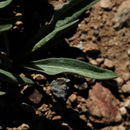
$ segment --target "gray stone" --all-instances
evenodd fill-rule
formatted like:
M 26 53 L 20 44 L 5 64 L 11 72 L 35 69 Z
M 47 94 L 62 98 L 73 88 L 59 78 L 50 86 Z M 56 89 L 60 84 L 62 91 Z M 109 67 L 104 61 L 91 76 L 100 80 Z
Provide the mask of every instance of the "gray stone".
M 114 18 L 113 19 L 114 24 L 114 28 L 121 28 L 123 25 L 125 23 L 129 25 L 130 25 L 130 0 L 125 0 L 119 7 L 116 13 L 115 14 Z

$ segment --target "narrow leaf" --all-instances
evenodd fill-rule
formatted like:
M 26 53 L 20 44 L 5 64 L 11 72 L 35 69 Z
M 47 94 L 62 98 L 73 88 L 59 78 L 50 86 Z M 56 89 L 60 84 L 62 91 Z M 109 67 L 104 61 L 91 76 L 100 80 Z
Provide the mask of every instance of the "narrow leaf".
M 15 75 L 13 73 L 0 69 L 0 80 L 3 81 L 8 82 L 14 84 L 33 84 L 33 81 L 30 79 L 26 77 Z
M 97 2 L 100 0 L 94 0 L 90 3 L 88 5 L 88 1 L 80 0 L 78 0 L 74 1 L 76 0 L 71 0 L 70 3 L 69 3 L 59 10 L 55 11 L 53 21 L 52 19 L 52 23 L 55 23 L 56 21 L 56 27 L 58 27 L 63 26 L 63 25 L 75 20 L 84 12 Z M 79 9 L 75 9 L 75 10 L 71 8 L 75 8 L 75 6 L 80 7 Z M 80 8 L 81 3 L 82 5 Z
M 77 20 L 75 21 L 70 23 L 58 28 L 54 29 L 54 31 L 53 31 L 47 35 L 47 36 L 42 39 L 33 47 L 32 52 L 33 52 L 41 48 L 42 47 L 48 42 L 54 38 L 55 38 L 60 35 L 64 32 L 65 32 L 65 29 L 67 29 L 71 27 L 77 23 L 79 21 Z
M 5 92 L 1 91 L 0 92 L 0 96 L 2 96 L 6 94 Z
M 62 27 L 63 28 L 68 25 L 72 23 L 71 22 L 76 20 L 84 11 L 88 9 L 94 4 L 100 0 L 93 0 L 93 2 L 91 2 L 91 3 L 85 0 L 72 0 L 62 8 L 58 10 L 55 11 L 52 19 L 50 23 L 46 27 L 44 26 L 41 27 L 36 35 L 32 38 L 31 43 L 28 44 L 34 43 L 32 42 L 35 41 L 41 37 L 45 37 L 41 40 L 33 47 L 32 52 L 33 52 L 42 46 L 46 44 L 49 40 L 50 37 L 50 40 L 55 37 L 56 34 L 57 36 L 57 33 L 62 33 Z M 58 30 L 59 30 L 61 31 L 58 32 Z M 60 26 L 61 28 L 59 28 Z M 45 33 L 46 31 L 46 35 Z M 88 4 L 89 3 L 91 4 Z M 57 30 L 56 29 L 57 27 Z
M 12 28 L 12 24 L 3 24 L 5 25 L 0 25 L 0 32 L 6 31 Z
M 109 79 L 117 77 L 117 76 L 114 72 L 97 67 L 92 65 L 85 62 L 80 61 L 75 59 L 63 58 L 47 58 L 49 59 L 45 59 L 31 62 L 31 63 L 25 66 L 24 67 L 29 69 L 37 71 L 47 73 L 45 74 L 53 75 L 61 73 L 70 73 L 80 75 L 86 77 L 97 79 Z
M 4 0 L 0 1 L 0 9 L 5 7 L 9 5 L 13 0 Z

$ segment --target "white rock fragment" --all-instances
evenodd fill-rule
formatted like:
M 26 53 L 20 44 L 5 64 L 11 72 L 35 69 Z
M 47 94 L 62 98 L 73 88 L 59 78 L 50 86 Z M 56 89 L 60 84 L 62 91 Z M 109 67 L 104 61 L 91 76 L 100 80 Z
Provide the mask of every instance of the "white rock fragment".
M 100 3 L 100 7 L 106 9 L 113 9 L 111 8 L 115 5 L 114 4 L 113 0 L 101 0 Z
M 127 111 L 125 107 L 121 107 L 120 110 L 122 116 L 123 114 L 123 116 L 127 114 Z

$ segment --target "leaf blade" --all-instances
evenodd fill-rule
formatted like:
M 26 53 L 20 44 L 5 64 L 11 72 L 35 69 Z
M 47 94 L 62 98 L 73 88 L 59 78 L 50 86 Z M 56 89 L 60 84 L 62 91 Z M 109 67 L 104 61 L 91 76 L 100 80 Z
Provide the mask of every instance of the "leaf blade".
M 2 91 L 0 91 L 0 96 L 2 96 L 6 94 L 6 92 Z
M 93 5 L 99 1 L 100 0 L 93 0 L 91 3 L 87 4 L 89 2 L 82 0 L 78 0 L 74 1 L 76 0 L 71 0 L 70 3 L 69 3 L 62 8 L 56 11 L 55 11 L 53 20 L 52 20 L 51 24 L 56 22 L 56 27 L 58 27 L 63 26 L 63 25 L 73 21 L 77 19 L 81 14 L 87 10 Z M 79 6 L 81 4 L 83 4 L 83 6 L 78 10 L 74 12 L 73 13 L 73 9 L 72 8 L 78 5 Z M 84 4 L 83 3 L 84 1 Z
M 54 31 L 53 31 L 47 35 L 47 36 L 43 38 L 37 43 L 35 45 L 32 49 L 32 52 L 34 52 L 42 47 L 47 43 L 54 38 L 56 38 L 58 34 L 60 34 L 64 32 L 65 30 L 66 29 L 74 25 L 79 21 L 77 20 L 74 21 L 61 27 L 54 29 Z
M 5 1 L 1 1 L 0 4 L 0 9 L 5 7 L 9 5 L 13 0 L 3 0 Z
M 63 73 L 70 73 L 80 75 L 86 77 L 97 79 L 109 79 L 117 77 L 117 76 L 114 72 L 97 67 L 81 61 L 75 59 L 65 58 L 50 58 L 41 60 L 37 61 L 34 61 L 29 64 L 25 66 L 24 67 L 29 69 L 45 73 L 51 75 L 53 75 Z
M 33 84 L 33 81 L 30 79 L 26 77 L 15 75 L 13 73 L 6 71 L 2 69 L 0 69 L 0 80 L 3 81 L 8 82 L 14 84 L 24 83 L 29 84 Z
M 0 25 L 0 32 L 3 32 L 8 30 L 12 28 L 12 24 L 2 24 L 4 25 Z

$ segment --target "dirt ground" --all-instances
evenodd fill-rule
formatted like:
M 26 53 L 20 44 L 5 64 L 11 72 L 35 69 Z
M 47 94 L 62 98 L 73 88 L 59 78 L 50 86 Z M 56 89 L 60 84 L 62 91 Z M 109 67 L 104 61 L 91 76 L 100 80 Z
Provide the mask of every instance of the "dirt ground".
M 78 25 L 74 33 L 70 36 L 65 38 L 65 40 L 70 47 L 74 47 L 79 49 L 83 55 L 75 57 L 78 59 L 87 61 L 90 63 L 100 67 L 112 70 L 118 74 L 118 78 L 110 80 L 102 81 L 87 78 L 83 78 L 78 76 L 65 75 L 61 75 L 55 76 L 50 79 L 46 76 L 39 74 L 33 74 L 32 76 L 36 81 L 40 85 L 36 88 L 31 88 L 31 93 L 27 97 L 26 101 L 21 104 L 16 108 L 12 108 L 12 113 L 7 117 L 6 121 L 11 122 L 13 119 L 13 122 L 8 124 L 4 121 L 5 126 L 1 125 L 0 129 L 15 130 L 81 130 L 130 130 L 130 0 L 102 0 L 85 12 L 82 19 Z M 50 3 L 56 8 L 60 8 L 65 1 L 50 0 Z M 62 88 L 59 92 L 55 87 L 60 87 Z M 24 89 L 29 86 L 24 86 L 21 92 L 22 94 Z M 57 96 L 57 90 L 59 94 L 57 98 Z

